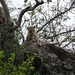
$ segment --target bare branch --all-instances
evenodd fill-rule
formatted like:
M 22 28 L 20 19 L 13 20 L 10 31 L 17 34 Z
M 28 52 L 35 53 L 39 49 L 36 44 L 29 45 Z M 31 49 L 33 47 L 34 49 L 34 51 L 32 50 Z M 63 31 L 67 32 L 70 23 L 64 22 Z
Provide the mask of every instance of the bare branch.
M 34 10 L 34 9 L 45 2 L 42 1 L 37 3 L 37 0 L 35 0 L 36 2 L 36 3 L 33 7 L 29 7 L 29 6 L 22 10 L 19 16 L 17 23 L 17 25 L 10 28 L 9 31 L 11 31 L 17 29 L 19 26 L 20 28 L 22 17 L 24 14 L 26 12 Z
M 55 15 L 55 16 L 48 21 L 40 28 L 39 29 L 37 32 L 37 33 L 43 29 L 47 24 L 49 24 L 58 17 L 62 15 L 63 14 L 64 14 L 72 9 L 73 3 L 72 3 L 69 9 L 65 10 L 65 11 Z
M 75 29 L 74 29 L 72 30 L 71 30 L 64 32 L 54 35 L 50 37 L 45 38 L 47 39 L 52 38 L 63 34 L 75 31 Z

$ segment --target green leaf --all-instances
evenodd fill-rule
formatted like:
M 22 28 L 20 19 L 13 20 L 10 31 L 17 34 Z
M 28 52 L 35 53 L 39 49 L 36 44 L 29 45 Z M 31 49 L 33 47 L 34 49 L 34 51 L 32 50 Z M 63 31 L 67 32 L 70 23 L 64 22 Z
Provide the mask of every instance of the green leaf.
M 39 7 L 38 12 L 41 12 L 42 9 L 40 8 Z
M 35 13 L 35 11 L 32 11 L 31 14 L 34 15 Z
M 47 0 L 48 3 L 53 1 L 51 0 Z
M 24 0 L 25 4 L 28 0 Z
M 1 60 L 4 56 L 3 51 L 0 51 L 0 58 Z

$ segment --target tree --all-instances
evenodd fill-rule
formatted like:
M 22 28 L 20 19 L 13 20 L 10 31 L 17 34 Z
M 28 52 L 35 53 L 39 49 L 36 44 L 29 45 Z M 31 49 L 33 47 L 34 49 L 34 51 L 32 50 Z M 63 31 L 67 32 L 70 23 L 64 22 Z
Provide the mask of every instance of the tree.
M 2 7 L 0 9 L 0 14 L 1 12 L 0 17 L 1 15 L 0 20 L 0 49 L 3 50 L 4 50 L 5 55 L 6 59 L 5 61 L 7 60 L 10 55 L 10 53 L 14 52 L 17 53 L 18 51 L 18 54 L 23 50 L 22 45 L 19 44 L 19 42 L 20 38 L 19 40 L 21 34 L 24 34 L 20 32 L 22 32 L 22 29 L 20 28 L 24 28 L 24 24 L 25 26 L 34 25 L 35 25 L 37 29 L 37 34 L 38 34 L 40 38 L 44 38 L 50 42 L 56 42 L 58 46 L 66 48 L 70 48 L 69 47 L 72 49 L 74 48 L 75 36 L 75 31 L 74 26 L 72 29 L 68 27 L 66 29 L 65 27 L 67 26 L 63 26 L 66 24 L 63 25 L 63 23 L 65 23 L 69 18 L 67 14 L 70 12 L 68 11 L 73 11 L 73 9 L 75 5 L 75 1 L 71 2 L 72 1 L 66 2 L 68 1 L 64 0 L 63 3 L 66 1 L 65 6 L 61 5 L 61 1 L 63 0 L 59 1 L 57 0 L 56 4 L 54 4 L 51 0 L 47 0 L 45 3 L 44 0 L 38 1 L 40 0 L 36 0 L 29 2 L 31 1 L 25 0 L 24 3 L 25 1 L 25 5 L 24 9 L 21 9 L 21 11 L 19 15 L 18 19 L 14 18 L 11 17 L 10 14 L 9 10 L 5 1 L 6 0 L 0 0 Z M 29 17 L 29 19 L 25 14 L 26 12 Z M 54 47 L 51 44 L 52 48 Z M 52 2 L 52 7 L 51 5 Z M 23 51 L 21 54 L 22 55 Z M 66 31 L 63 31 L 64 30 Z M 57 50 L 58 52 L 58 49 Z M 58 53 L 57 54 L 58 56 Z
M 27 0 L 25 0 L 25 5 L 26 7 L 23 9 L 22 10 L 19 15 L 17 22 L 16 20 L 16 25 L 14 25 L 14 21 L 11 17 L 7 6 L 4 0 L 1 0 L 1 4 L 4 10 L 5 16 L 6 14 L 5 18 L 7 27 L 5 28 L 7 28 L 6 31 L 10 32 L 14 31 L 19 28 L 22 27 L 21 24 L 22 18 L 26 12 L 27 12 L 31 19 L 26 19 L 26 17 L 24 22 L 26 22 L 26 24 L 36 25 L 37 29 L 38 29 L 37 33 L 38 32 L 40 33 L 39 36 L 45 38 L 50 40 L 50 42 L 53 41 L 57 42 L 59 46 L 61 46 L 65 47 L 69 45 L 71 42 L 73 46 L 73 43 L 74 39 L 73 37 L 75 36 L 71 36 L 71 38 L 66 38 L 71 35 L 69 34 L 75 31 L 73 30 L 75 29 L 69 29 L 68 26 L 66 30 L 65 30 L 65 26 L 61 24 L 69 18 L 67 14 L 68 12 L 69 11 L 74 8 L 74 1 L 72 2 L 69 1 L 68 3 L 69 3 L 71 4 L 66 6 L 68 7 L 62 6 L 60 6 L 60 3 L 62 2 L 58 1 L 57 0 L 57 4 L 58 5 L 52 4 L 56 6 L 54 7 L 52 6 L 51 8 L 50 2 L 51 4 L 51 0 L 47 0 L 47 2 L 50 4 L 47 4 L 43 1 L 39 2 L 38 0 L 35 0 L 35 4 L 31 5 L 30 1 L 29 4 L 30 2 L 29 6 L 26 6 L 27 4 Z M 48 15 L 45 10 L 45 9 L 42 8 L 45 7 L 44 4 L 47 5 L 48 5 L 47 12 L 48 10 Z M 68 35 L 66 36 L 61 40 L 63 41 L 58 40 L 61 39 L 60 35 L 64 35 L 63 36 L 66 34 Z M 66 44 L 62 45 L 65 41 L 69 42 L 65 45 Z M 64 32 L 62 31 L 62 27 L 63 27 L 65 31 Z M 38 18 L 37 15 L 40 15 Z M 41 33 L 43 35 L 41 36 L 40 35 Z M 42 31 L 42 32 L 39 31 L 43 30 Z M 51 11 L 49 10 L 52 9 Z M 51 16 L 49 15 L 52 14 Z M 45 22 L 44 24 L 42 23 Z M 67 3 L 67 1 L 65 2 Z M 43 11 L 44 9 L 44 13 Z M 54 22 L 55 20 L 55 24 Z M 41 5 L 42 4 L 44 5 Z M 40 5 L 42 6 L 39 6 Z M 31 12 L 28 12 L 29 11 Z M 36 21 L 36 24 L 35 23 Z
M 1 3 L 3 8 L 3 7 L 4 13 L 1 14 L 1 15 L 3 14 L 3 15 L 5 15 L 5 18 L 3 18 L 3 19 L 5 19 L 5 24 L 3 22 L 1 23 L 1 31 L 0 31 L 0 34 L 1 36 L 0 36 L 1 38 L 0 39 L 1 41 L 0 41 L 0 45 L 1 47 L 0 48 L 5 51 L 5 53 L 7 52 L 8 53 L 7 56 L 9 55 L 10 52 L 14 52 L 18 46 L 19 45 L 17 39 L 15 39 L 15 33 L 16 31 L 13 30 L 17 30 L 19 26 L 20 28 L 21 20 L 23 15 L 24 15 L 24 13 L 28 11 L 34 10 L 36 7 L 39 6 L 40 4 L 43 4 L 43 1 L 40 2 L 37 2 L 37 0 L 36 0 L 36 4 L 34 6 L 30 8 L 29 6 L 22 10 L 19 16 L 18 21 L 17 21 L 16 25 L 14 25 L 13 21 L 12 21 L 12 18 L 10 17 L 10 14 L 7 6 L 5 2 L 5 0 L 0 0 Z M 3 16 L 1 17 L 1 20 Z M 4 13 L 6 13 L 4 14 Z M 11 48 L 13 48 L 11 49 Z M 8 52 L 9 52 L 9 53 Z

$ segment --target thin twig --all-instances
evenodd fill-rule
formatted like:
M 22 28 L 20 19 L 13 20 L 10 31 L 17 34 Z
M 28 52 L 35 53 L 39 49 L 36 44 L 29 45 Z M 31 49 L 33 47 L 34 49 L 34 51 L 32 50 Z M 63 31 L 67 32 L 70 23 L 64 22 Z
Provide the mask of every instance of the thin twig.
M 75 31 L 75 29 L 67 31 L 54 35 L 46 38 L 47 39 L 49 39 L 60 35 L 71 32 Z

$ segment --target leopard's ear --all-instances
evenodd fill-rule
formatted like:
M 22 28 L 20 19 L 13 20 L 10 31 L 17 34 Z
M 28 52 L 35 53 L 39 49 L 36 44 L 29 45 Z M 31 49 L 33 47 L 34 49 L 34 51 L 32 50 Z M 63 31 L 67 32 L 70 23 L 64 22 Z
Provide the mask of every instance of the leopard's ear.
M 35 28 L 35 26 L 32 27 Z
M 29 30 L 29 27 L 26 28 Z

